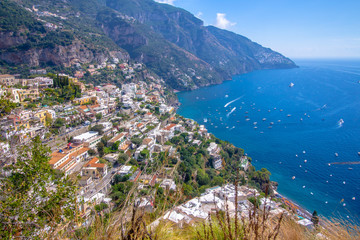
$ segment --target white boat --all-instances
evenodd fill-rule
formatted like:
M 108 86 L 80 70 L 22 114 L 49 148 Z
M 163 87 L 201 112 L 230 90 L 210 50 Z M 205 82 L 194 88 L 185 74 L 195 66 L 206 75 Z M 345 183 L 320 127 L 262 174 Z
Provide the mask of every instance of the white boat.
M 295 178 L 295 176 L 293 176 L 292 179 L 293 181 Z
M 341 119 L 338 121 L 338 125 L 341 126 L 343 125 L 344 121 L 345 120 Z
M 273 125 L 274 123 L 275 122 L 270 122 L 270 125 Z
M 291 117 L 291 114 L 288 114 L 287 117 Z
M 339 156 L 338 153 L 335 152 L 335 156 L 338 157 Z
M 266 121 L 268 119 L 264 118 L 263 117 L 262 121 Z
M 206 123 L 208 120 L 209 119 L 205 118 L 202 120 Z
M 293 87 L 294 85 L 295 84 L 291 82 L 289 86 L 289 87 Z

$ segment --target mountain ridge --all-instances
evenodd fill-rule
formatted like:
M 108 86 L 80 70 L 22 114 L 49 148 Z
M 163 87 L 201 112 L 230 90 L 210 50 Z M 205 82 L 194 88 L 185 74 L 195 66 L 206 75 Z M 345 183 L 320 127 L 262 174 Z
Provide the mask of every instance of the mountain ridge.
M 11 64 L 24 64 L 32 67 L 52 65 L 59 65 L 70 67 L 75 64 L 97 63 L 112 60 L 114 53 L 123 61 L 133 60 L 144 63 L 152 71 L 161 77 L 173 88 L 179 90 L 187 90 L 218 83 L 231 78 L 234 74 L 241 74 L 260 69 L 292 68 L 296 66 L 291 60 L 240 35 L 211 26 L 204 26 L 203 22 L 187 11 L 183 9 L 149 0 L 68 0 L 64 1 L 56 0 L 4 0 L 0 6 L 5 18 L 13 19 L 20 14 L 19 22 L 14 29 L 7 29 L 9 24 L 2 18 L 0 24 L 0 40 L 4 43 L 0 47 L 0 58 L 2 65 Z M 27 19 L 32 25 L 27 23 L 21 19 Z M 10 7 L 14 11 L 7 11 Z

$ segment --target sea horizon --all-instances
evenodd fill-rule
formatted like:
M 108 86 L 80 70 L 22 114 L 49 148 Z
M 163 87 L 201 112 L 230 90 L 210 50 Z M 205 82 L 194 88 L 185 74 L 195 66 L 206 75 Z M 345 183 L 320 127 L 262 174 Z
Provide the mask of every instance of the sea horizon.
M 356 137 L 360 130 L 356 123 L 360 116 L 356 111 L 360 100 L 356 93 L 360 90 L 360 59 L 305 59 L 299 58 L 294 60 L 299 68 L 290 69 L 260 70 L 241 75 L 234 76 L 232 80 L 219 84 L 185 92 L 177 93 L 181 104 L 177 112 L 181 115 L 193 119 L 206 126 L 215 136 L 228 141 L 241 148 L 253 159 L 253 165 L 258 169 L 265 167 L 272 173 L 271 180 L 279 183 L 278 192 L 301 206 L 310 212 L 316 210 L 325 217 L 341 217 L 358 223 L 359 209 L 359 179 L 356 175 L 360 165 L 328 165 L 333 162 L 360 161 L 357 153 L 360 149 L 360 142 Z

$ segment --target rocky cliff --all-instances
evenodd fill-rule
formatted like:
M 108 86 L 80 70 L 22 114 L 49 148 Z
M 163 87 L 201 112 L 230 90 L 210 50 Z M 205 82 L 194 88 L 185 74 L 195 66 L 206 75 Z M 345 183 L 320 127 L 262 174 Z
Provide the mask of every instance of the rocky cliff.
M 166 80 L 173 88 L 181 90 L 192 89 L 202 86 L 219 83 L 235 74 L 240 74 L 260 69 L 289 68 L 296 66 L 291 60 L 240 35 L 210 26 L 204 26 L 203 22 L 185 10 L 164 4 L 160 4 L 151 0 L 17 0 L 15 4 L 9 0 L 0 3 L 0 10 L 8 20 L 0 20 L 0 58 L 3 64 L 28 64 L 32 66 L 43 65 L 62 65 L 68 67 L 75 63 L 100 63 L 112 57 L 110 52 L 116 52 L 120 59 L 128 60 L 130 56 L 133 60 L 145 63 L 151 70 Z M 14 26 L 9 26 L 11 20 L 15 22 Z

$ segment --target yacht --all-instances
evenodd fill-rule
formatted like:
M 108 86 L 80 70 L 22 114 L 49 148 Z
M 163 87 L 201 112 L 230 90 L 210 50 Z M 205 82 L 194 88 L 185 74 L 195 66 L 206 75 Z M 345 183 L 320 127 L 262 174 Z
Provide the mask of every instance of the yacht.
M 290 88 L 294 86 L 294 83 L 291 82 L 289 86 Z

